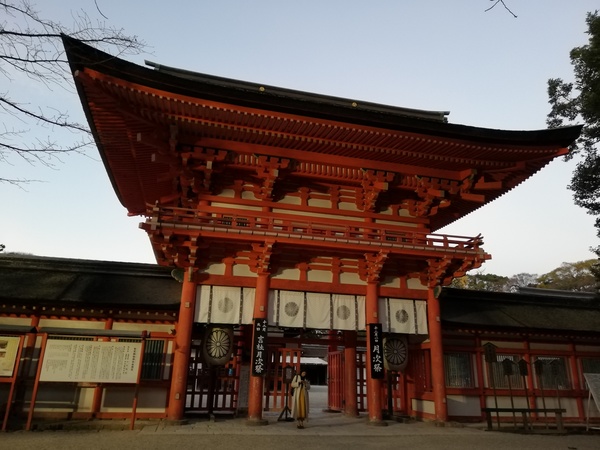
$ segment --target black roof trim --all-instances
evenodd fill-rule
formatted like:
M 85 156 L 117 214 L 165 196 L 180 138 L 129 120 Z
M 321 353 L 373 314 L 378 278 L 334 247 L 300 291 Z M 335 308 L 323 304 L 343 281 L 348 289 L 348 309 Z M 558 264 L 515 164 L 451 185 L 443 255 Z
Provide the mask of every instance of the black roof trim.
M 317 118 L 325 120 L 344 121 L 353 124 L 476 142 L 526 146 L 554 145 L 566 148 L 578 137 L 582 129 L 581 125 L 530 131 L 499 130 L 448 123 L 440 118 L 447 113 L 389 106 L 274 87 L 202 74 L 158 65 L 159 70 L 150 69 L 124 60 L 103 52 L 68 36 L 62 35 L 63 43 L 73 73 L 88 67 L 129 82 L 172 93 L 246 107 Z M 86 97 L 77 84 L 81 100 Z M 85 101 L 83 107 L 89 115 Z

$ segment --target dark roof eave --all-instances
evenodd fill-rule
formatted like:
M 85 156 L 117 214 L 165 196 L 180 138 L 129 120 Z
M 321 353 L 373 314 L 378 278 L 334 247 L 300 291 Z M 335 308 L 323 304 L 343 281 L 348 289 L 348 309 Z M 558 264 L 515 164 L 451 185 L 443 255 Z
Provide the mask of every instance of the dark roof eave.
M 587 330 L 559 329 L 555 328 L 551 329 L 543 328 L 519 327 L 491 326 L 482 325 L 452 321 L 442 319 L 441 322 L 443 330 L 448 331 L 458 331 L 460 330 L 473 332 L 482 335 L 529 335 L 547 335 L 568 337 L 569 336 L 579 336 L 588 337 L 596 339 L 600 339 L 600 333 L 596 330 Z
M 581 125 L 542 130 L 526 131 L 499 130 L 447 123 L 444 118 L 445 112 L 424 111 L 383 105 L 280 88 L 218 77 L 171 68 L 153 70 L 112 56 L 67 36 L 63 35 L 63 41 L 72 72 L 88 67 L 126 81 L 169 92 L 247 107 L 338 121 L 346 121 L 354 124 L 477 142 L 527 146 L 554 145 L 566 148 L 578 137 L 582 129 Z M 78 88 L 80 99 L 86 99 L 83 91 Z M 90 120 L 89 113 L 85 100 L 84 108 Z
M 544 289 L 538 289 L 534 294 L 531 289 L 520 292 L 500 292 L 444 287 L 441 291 L 440 296 L 440 300 L 456 301 L 469 301 L 476 300 L 484 302 L 519 303 L 539 304 L 548 306 L 556 304 L 564 305 L 568 303 L 570 307 L 578 307 L 586 308 L 591 307 L 600 309 L 600 297 L 592 293 L 584 296 L 582 292 L 572 292 L 566 291 L 548 290 L 548 295 L 537 291 L 544 291 Z M 562 295 L 558 294 L 562 291 Z

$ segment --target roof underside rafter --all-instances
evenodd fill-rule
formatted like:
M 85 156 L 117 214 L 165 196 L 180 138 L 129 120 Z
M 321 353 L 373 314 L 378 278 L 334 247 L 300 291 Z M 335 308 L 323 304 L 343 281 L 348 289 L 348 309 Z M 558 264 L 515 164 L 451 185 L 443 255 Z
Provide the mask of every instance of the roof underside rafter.
M 374 201 L 369 202 L 369 192 L 384 190 L 383 203 L 401 195 L 406 197 L 404 205 L 416 214 L 431 215 L 431 230 L 438 229 L 491 201 L 521 183 L 556 157 L 567 152 L 566 147 L 579 135 L 580 127 L 529 132 L 492 130 L 445 123 L 445 113 L 417 111 L 293 91 L 166 68 L 151 70 L 105 54 L 65 37 L 65 45 L 82 102 L 116 193 L 130 214 L 144 214 L 148 205 L 178 195 L 182 189 L 181 178 L 195 179 L 191 190 L 210 189 L 210 174 L 217 168 L 238 171 L 254 171 L 263 185 L 258 192 L 262 199 L 270 199 L 272 185 L 282 173 L 291 178 L 306 177 L 327 182 L 341 179 L 369 190 L 362 201 L 366 211 L 374 206 Z M 436 199 L 435 205 L 428 204 L 432 198 Z M 451 196 L 452 208 L 447 208 Z

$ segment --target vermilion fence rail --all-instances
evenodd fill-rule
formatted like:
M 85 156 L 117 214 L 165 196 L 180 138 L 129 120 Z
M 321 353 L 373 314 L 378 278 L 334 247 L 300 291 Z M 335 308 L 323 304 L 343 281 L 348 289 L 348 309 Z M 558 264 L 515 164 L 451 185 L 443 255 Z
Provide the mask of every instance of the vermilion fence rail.
M 385 224 L 356 222 L 336 224 L 334 219 L 327 222 L 312 218 L 293 218 L 266 214 L 255 211 L 246 211 L 242 214 L 203 211 L 180 208 L 151 207 L 145 229 L 155 230 L 159 227 L 176 229 L 243 234 L 257 234 L 280 238 L 292 238 L 344 242 L 355 244 L 376 244 L 384 247 L 401 246 L 406 248 L 410 246 L 477 253 L 483 244 L 483 236 L 469 237 L 432 234 L 406 229 L 401 230 Z

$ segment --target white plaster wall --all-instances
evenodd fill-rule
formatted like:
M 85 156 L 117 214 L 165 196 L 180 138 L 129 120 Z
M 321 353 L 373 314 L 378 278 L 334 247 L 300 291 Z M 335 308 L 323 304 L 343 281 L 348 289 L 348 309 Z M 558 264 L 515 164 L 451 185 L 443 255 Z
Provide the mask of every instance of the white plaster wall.
M 112 330 L 127 331 L 137 331 L 162 332 L 167 333 L 176 327 L 174 324 L 147 324 L 139 323 L 117 322 L 113 322 Z
M 522 342 L 513 342 L 493 341 L 482 341 L 482 346 L 486 346 L 484 344 L 491 343 L 496 346 L 500 349 L 524 349 L 524 343 Z
M 340 283 L 342 284 L 361 285 L 365 285 L 364 281 L 362 281 L 357 273 L 354 273 L 344 272 L 340 274 Z
M 554 350 L 561 351 L 570 352 L 570 345 L 568 344 L 557 344 L 547 343 L 531 342 L 530 344 L 530 348 L 532 352 L 535 350 Z
M 78 388 L 73 386 L 69 383 L 43 383 L 39 385 L 35 406 L 35 413 L 50 412 L 90 412 L 92 403 L 94 388 Z M 32 398 L 32 393 L 31 388 L 27 388 L 26 398 Z M 24 407 L 24 411 L 29 411 L 29 405 Z
M 285 196 L 284 198 L 278 201 L 278 203 L 286 204 L 301 205 L 301 198 L 298 196 Z
M 333 273 L 329 270 L 307 270 L 307 280 L 313 282 L 320 282 L 331 283 L 333 280 Z
M 331 202 L 330 200 L 318 199 L 309 199 L 308 202 L 308 206 L 313 207 L 317 207 L 330 209 L 331 207 Z
M 576 345 L 575 347 L 576 351 L 581 352 L 599 352 L 600 350 L 600 346 L 584 345 Z
M 591 398 L 588 404 L 588 399 L 584 399 L 583 404 L 586 417 L 595 418 L 600 417 L 600 413 L 596 404 L 594 400 L 592 399 Z
M 383 220 L 379 219 L 375 221 L 378 224 L 386 224 L 396 226 L 400 226 L 410 228 L 414 228 L 418 227 L 418 224 L 414 223 L 404 222 L 400 222 L 389 220 Z
M 449 395 L 447 397 L 448 414 L 451 416 L 471 416 L 480 417 L 481 413 L 479 397 L 477 396 Z
M 272 275 L 271 278 L 274 279 L 297 280 L 299 280 L 300 276 L 300 270 L 296 268 L 283 268 L 278 270 L 278 272 Z
M 567 398 L 561 397 L 559 401 L 555 396 L 551 396 L 545 395 L 545 408 L 562 408 L 566 410 L 566 413 L 563 413 L 563 417 L 577 417 L 579 416 L 576 399 L 572 398 Z M 536 400 L 536 406 L 539 408 L 544 408 L 544 402 L 540 396 Z
M 401 281 L 399 277 L 386 276 L 381 280 L 380 285 L 383 287 L 399 288 L 401 284 Z
M 411 401 L 412 405 L 412 409 L 415 411 L 421 412 L 429 414 L 435 414 L 435 405 L 433 401 L 424 400 L 418 399 L 413 398 Z
M 0 320 L 0 324 L 5 325 L 27 326 L 31 326 L 31 319 L 29 318 L 21 318 L 5 317 L 1 317 Z
M 222 263 L 210 263 L 204 270 L 204 272 L 209 274 L 216 275 L 224 275 L 225 273 L 226 268 L 226 264 Z
M 219 197 L 234 198 L 235 196 L 235 191 L 232 189 L 224 189 L 220 192 Z
M 340 202 L 338 205 L 338 206 L 340 210 L 353 211 L 359 211 L 355 203 L 345 202 Z
M 87 321 L 83 320 L 79 321 L 75 320 L 47 319 L 40 319 L 39 326 L 42 327 L 55 327 L 75 329 L 94 329 L 103 330 L 105 326 L 105 321 Z
M 133 388 L 125 387 L 111 387 L 105 389 L 102 401 L 101 412 L 128 412 L 132 410 L 134 392 Z M 166 411 L 168 388 L 141 387 L 138 396 L 137 413 L 160 413 Z
M 252 272 L 247 264 L 234 264 L 232 272 L 234 276 L 246 277 L 250 277 L 254 278 L 257 277 L 257 274 Z
M 423 285 L 420 280 L 421 279 L 415 278 L 411 278 L 407 280 L 407 286 L 409 289 L 422 290 L 428 290 L 427 286 Z

